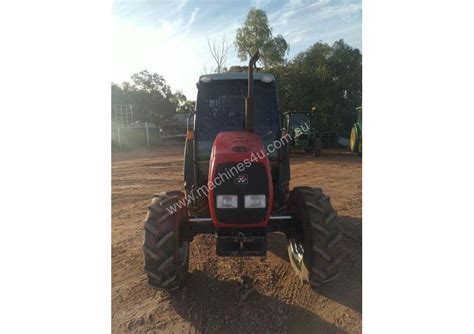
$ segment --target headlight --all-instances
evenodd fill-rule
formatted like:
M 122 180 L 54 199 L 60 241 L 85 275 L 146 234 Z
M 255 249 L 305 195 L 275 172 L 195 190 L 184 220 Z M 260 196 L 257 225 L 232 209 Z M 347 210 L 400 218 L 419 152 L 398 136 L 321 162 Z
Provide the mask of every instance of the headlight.
M 245 208 L 265 208 L 266 206 L 266 197 L 263 193 L 258 195 L 245 195 L 244 198 L 244 204 Z
M 217 204 L 216 204 L 218 209 L 224 209 L 237 208 L 238 206 L 238 196 L 236 195 L 217 195 L 216 202 L 217 200 Z

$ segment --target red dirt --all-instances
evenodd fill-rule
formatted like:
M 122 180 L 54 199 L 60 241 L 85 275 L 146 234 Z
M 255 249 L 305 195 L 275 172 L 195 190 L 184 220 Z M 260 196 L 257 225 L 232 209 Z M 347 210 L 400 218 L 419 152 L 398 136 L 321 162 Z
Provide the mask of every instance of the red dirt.
M 323 150 L 321 158 L 315 158 L 301 154 L 291 154 L 291 187 L 306 185 L 322 188 L 331 198 L 332 204 L 338 212 L 338 220 L 344 235 L 343 247 L 347 255 L 341 266 L 340 277 L 322 288 L 314 289 L 300 281 L 294 274 L 289 263 L 284 234 L 271 234 L 268 238 L 268 252 L 266 258 L 218 258 L 215 254 L 215 244 L 212 236 L 197 236 L 191 245 L 190 264 L 190 273 L 183 290 L 171 294 L 149 288 L 143 270 L 142 244 L 143 240 L 143 223 L 151 196 L 162 191 L 179 190 L 183 188 L 182 175 L 183 147 L 164 147 L 156 150 L 128 152 L 114 152 L 112 160 L 112 328 L 115 333 L 129 332 L 206 333 L 306 333 L 361 332 L 362 300 L 361 173 L 362 167 L 360 158 L 347 152 L 339 150 Z

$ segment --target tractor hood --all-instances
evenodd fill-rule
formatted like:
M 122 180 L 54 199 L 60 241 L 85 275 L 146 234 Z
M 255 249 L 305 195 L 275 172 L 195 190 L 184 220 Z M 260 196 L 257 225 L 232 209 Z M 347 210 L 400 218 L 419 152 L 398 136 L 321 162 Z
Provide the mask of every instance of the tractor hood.
M 246 131 L 231 131 L 227 132 L 220 132 L 215 139 L 212 149 L 208 173 L 209 205 L 212 220 L 217 228 L 257 228 L 266 226 L 270 217 L 273 201 L 273 185 L 269 161 L 261 139 L 257 134 Z M 231 195 L 235 196 L 235 207 L 231 209 L 220 209 L 217 204 L 218 196 L 224 196 Z M 264 196 L 265 205 L 257 208 L 249 208 L 246 203 L 246 195 L 257 195 Z

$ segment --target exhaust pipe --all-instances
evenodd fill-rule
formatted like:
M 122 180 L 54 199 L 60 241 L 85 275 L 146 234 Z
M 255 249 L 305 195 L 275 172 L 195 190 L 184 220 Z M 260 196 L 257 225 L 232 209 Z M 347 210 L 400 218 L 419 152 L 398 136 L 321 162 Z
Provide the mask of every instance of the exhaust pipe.
M 248 69 L 248 95 L 245 100 L 245 129 L 249 131 L 253 132 L 254 124 L 254 112 L 253 89 L 253 77 L 254 67 L 256 63 L 260 56 L 258 49 L 257 51 L 251 58 L 249 62 Z

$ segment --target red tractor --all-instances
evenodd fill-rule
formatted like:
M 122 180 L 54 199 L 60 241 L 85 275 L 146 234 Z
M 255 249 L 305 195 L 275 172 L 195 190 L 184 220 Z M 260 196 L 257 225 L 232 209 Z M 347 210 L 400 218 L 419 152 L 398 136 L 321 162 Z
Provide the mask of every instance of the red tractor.
M 188 119 L 188 131 L 185 145 L 184 182 L 185 193 L 178 191 L 167 192 L 154 196 L 150 204 L 144 227 L 144 246 L 145 268 L 150 286 L 170 290 L 180 288 L 188 273 L 189 245 L 196 234 L 213 234 L 216 239 L 216 255 L 221 256 L 265 256 L 267 251 L 266 234 L 272 232 L 280 232 L 286 234 L 290 262 L 296 273 L 303 280 L 317 286 L 335 279 L 343 256 L 338 244 L 342 236 L 336 225 L 336 214 L 328 198 L 320 188 L 300 187 L 289 190 L 290 172 L 288 143 L 291 139 L 281 125 L 274 76 L 263 73 L 252 73 L 259 56 L 257 52 L 249 62 L 248 73 L 224 73 L 201 76 L 197 84 L 198 94 L 195 113 Z

